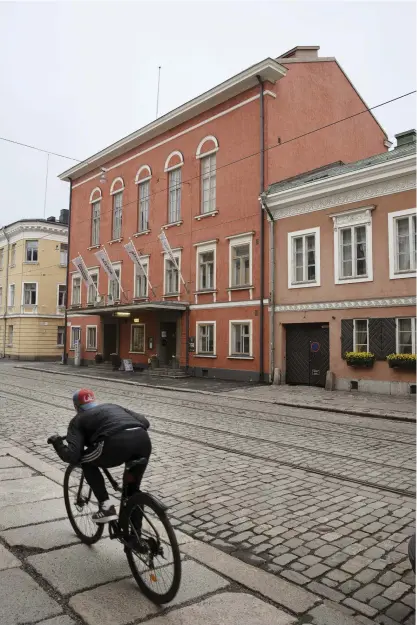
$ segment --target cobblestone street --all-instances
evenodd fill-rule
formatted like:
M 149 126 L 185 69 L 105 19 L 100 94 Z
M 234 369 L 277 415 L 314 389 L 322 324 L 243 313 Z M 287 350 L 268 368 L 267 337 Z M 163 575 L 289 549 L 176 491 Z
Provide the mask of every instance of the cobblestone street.
M 133 386 L 102 380 L 88 380 L 76 374 L 66 376 L 15 368 L 11 362 L 0 362 L 0 438 L 4 443 L 22 448 L 61 471 L 65 468 L 45 441 L 48 435 L 57 432 L 63 434 L 73 413 L 71 395 L 78 388 L 88 386 L 94 389 L 99 401 L 120 403 L 149 416 L 154 451 L 143 485 L 170 505 L 170 516 L 180 531 L 318 596 L 324 609 L 316 607 L 303 622 L 323 625 L 380 623 L 384 625 L 414 624 L 414 594 L 415 580 L 407 556 L 408 541 L 415 527 L 415 423 L 279 405 L 262 400 L 262 390 L 240 389 L 220 390 L 214 395 Z M 7 472 L 5 456 L 0 454 L 0 467 Z M 336 605 L 341 621 L 329 615 Z M 409 406 L 399 410 L 410 413 Z

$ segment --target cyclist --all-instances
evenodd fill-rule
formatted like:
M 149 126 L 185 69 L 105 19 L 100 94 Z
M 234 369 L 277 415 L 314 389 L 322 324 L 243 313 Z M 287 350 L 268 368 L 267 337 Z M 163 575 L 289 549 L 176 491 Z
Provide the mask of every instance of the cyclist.
M 93 390 L 81 389 L 72 396 L 77 415 L 69 422 L 66 446 L 59 435 L 52 435 L 48 440 L 63 461 L 73 464 L 81 463 L 85 478 L 98 501 L 99 509 L 92 517 L 96 523 L 106 523 L 118 518 L 115 507 L 111 504 L 100 467 L 107 468 L 115 467 L 136 459 L 145 458 L 148 462 L 152 449 L 151 442 L 147 431 L 150 424 L 144 416 L 116 404 L 97 404 Z M 135 483 L 128 485 L 130 489 L 129 496 L 139 487 L 147 465 L 137 467 Z

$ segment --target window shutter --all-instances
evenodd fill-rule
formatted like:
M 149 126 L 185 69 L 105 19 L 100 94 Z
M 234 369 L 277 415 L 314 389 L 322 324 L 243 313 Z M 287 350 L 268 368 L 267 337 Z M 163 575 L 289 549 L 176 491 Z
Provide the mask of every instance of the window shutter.
M 353 319 L 341 319 L 341 349 L 342 355 L 343 360 L 345 357 L 345 353 L 348 352 L 353 351 Z
M 382 318 L 381 321 L 381 341 L 383 358 L 392 353 L 396 353 L 396 318 Z
M 382 322 L 386 320 L 378 318 L 372 318 L 368 320 L 369 326 L 369 349 L 371 353 L 375 354 L 376 360 L 384 360 L 385 356 L 383 351 L 382 338 Z

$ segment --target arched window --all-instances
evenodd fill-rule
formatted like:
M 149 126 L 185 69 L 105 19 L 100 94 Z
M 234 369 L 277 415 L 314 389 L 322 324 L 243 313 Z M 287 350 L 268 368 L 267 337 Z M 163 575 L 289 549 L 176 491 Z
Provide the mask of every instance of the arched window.
M 122 214 L 123 200 L 124 182 L 122 178 L 118 176 L 112 183 L 110 189 L 110 193 L 113 197 L 113 208 L 112 231 L 112 239 L 115 240 L 122 238 Z
M 200 159 L 201 193 L 201 214 L 207 214 L 214 213 L 216 209 L 216 154 L 219 148 L 217 139 L 213 136 L 207 136 L 200 141 L 196 153 L 196 158 Z
M 100 188 L 96 187 L 90 194 L 91 213 L 91 246 L 98 246 L 100 243 L 100 227 L 101 209 L 101 205 L 102 193 Z
M 149 218 L 150 196 L 150 183 L 152 175 L 151 168 L 147 165 L 142 165 L 138 171 L 135 178 L 135 182 L 138 186 L 138 232 L 149 232 Z
M 169 190 L 168 197 L 168 223 L 178 223 L 181 219 L 181 186 L 182 182 L 181 171 L 184 161 L 182 153 L 178 151 L 173 151 L 168 157 L 165 163 L 164 171 L 168 173 L 168 186 Z

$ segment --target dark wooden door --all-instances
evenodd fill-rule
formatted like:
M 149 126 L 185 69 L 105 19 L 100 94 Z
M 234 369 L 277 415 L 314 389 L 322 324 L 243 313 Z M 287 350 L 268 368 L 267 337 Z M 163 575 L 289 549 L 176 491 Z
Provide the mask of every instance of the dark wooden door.
M 289 384 L 295 384 L 325 387 L 326 375 L 329 368 L 329 329 L 327 324 L 295 324 L 286 326 L 286 382 Z
M 159 358 L 161 366 L 167 366 L 171 365 L 173 356 L 176 357 L 176 322 L 161 322 L 160 327 L 160 351 Z
M 113 353 L 117 353 L 117 345 L 118 329 L 116 323 L 109 324 L 104 324 L 103 329 L 103 356 L 104 360 L 110 360 L 110 355 Z

